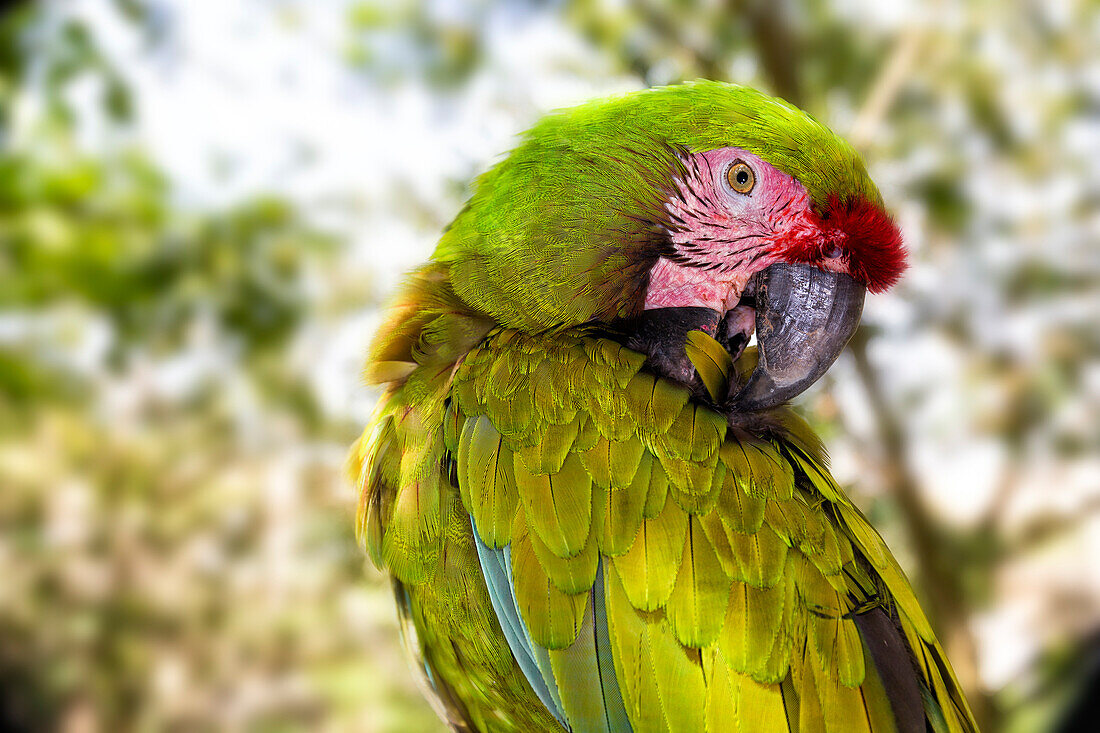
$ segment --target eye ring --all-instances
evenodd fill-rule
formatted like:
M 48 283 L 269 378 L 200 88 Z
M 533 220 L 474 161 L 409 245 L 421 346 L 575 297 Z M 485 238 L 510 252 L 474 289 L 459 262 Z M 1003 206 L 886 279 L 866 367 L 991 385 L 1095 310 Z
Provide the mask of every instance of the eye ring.
M 749 194 L 753 189 L 755 185 L 755 175 L 751 167 L 746 162 L 739 160 L 735 160 L 726 171 L 726 179 L 727 183 L 732 190 L 738 193 L 745 195 Z

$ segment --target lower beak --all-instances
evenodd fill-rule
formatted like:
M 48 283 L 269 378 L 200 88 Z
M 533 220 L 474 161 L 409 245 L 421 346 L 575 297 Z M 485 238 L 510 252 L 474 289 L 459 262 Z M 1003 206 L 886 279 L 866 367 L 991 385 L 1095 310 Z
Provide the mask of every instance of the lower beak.
M 739 411 L 752 411 L 770 408 L 796 396 L 813 384 L 834 362 L 857 328 L 863 308 L 865 288 L 849 275 L 822 270 L 808 265 L 773 264 L 756 275 L 756 331 L 759 350 L 758 364 L 743 388 L 731 398 L 729 408 Z

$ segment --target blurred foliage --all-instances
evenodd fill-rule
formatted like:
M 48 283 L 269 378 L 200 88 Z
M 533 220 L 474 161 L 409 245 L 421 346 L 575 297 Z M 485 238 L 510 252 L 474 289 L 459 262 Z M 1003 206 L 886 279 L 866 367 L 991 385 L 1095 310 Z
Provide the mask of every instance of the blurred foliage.
M 486 23 L 492 3 L 474 2 L 453 7 L 451 13 L 435 13 L 433 5 L 413 0 L 400 0 L 392 3 L 357 3 L 350 6 L 347 15 L 347 22 L 350 33 L 344 52 L 346 62 L 379 83 L 389 85 L 399 84 L 411 76 L 421 76 L 437 89 L 446 89 L 466 81 L 477 70 L 482 58 Z
M 176 348 L 186 327 L 201 315 L 211 319 L 218 330 L 234 334 L 248 358 L 261 348 L 274 348 L 284 343 L 301 318 L 306 299 L 299 284 L 303 263 L 328 243 L 304 229 L 287 203 L 274 199 L 253 200 L 236 209 L 180 226 L 170 220 L 166 181 L 149 162 L 131 154 L 112 161 L 70 160 L 54 168 L 29 156 L 12 155 L 0 162 L 0 228 L 8 245 L 0 258 L 0 307 L 40 307 L 66 299 L 105 315 L 117 329 L 116 355 L 138 343 L 154 350 Z
M 73 145 L 74 119 L 66 92 L 72 79 L 90 74 L 106 82 L 101 113 L 121 123 L 130 115 L 126 91 L 85 27 L 73 19 L 55 28 L 26 6 L 1 18 L 0 139 L 7 139 L 12 101 L 35 69 L 48 102 L 27 143 L 0 151 L 0 493 L 0 721 L 3 730 L 387 730 L 432 729 L 435 717 L 408 684 L 403 660 L 389 649 L 397 632 L 383 579 L 366 567 L 352 533 L 351 498 L 342 476 L 344 446 L 354 437 L 352 426 L 324 423 L 307 381 L 309 365 L 294 357 L 295 340 L 318 300 L 316 282 L 331 279 L 339 243 L 306 223 L 293 204 L 260 196 L 218 211 L 184 212 L 174 201 L 170 182 L 154 163 L 133 149 L 91 157 Z
M 147 153 L 124 145 L 90 151 L 79 143 L 83 114 L 121 131 L 140 123 L 141 102 L 94 25 L 79 13 L 25 1 L 0 15 L 0 483 L 0 728 L 21 730 L 438 730 L 404 666 L 386 582 L 365 562 L 351 535 L 353 498 L 342 476 L 344 452 L 358 428 L 320 405 L 313 348 L 326 323 L 352 320 L 378 307 L 344 240 L 318 227 L 302 204 L 268 194 L 197 208 L 182 205 L 169 171 Z M 322 48 L 384 100 L 414 88 L 452 103 L 468 94 L 486 109 L 507 110 L 510 125 L 535 111 L 526 80 L 506 85 L 516 58 L 498 55 L 502 39 L 531 27 L 553 27 L 556 46 L 533 71 L 593 85 L 611 75 L 628 88 L 705 76 L 750 84 L 788 97 L 857 141 L 910 236 L 915 264 L 880 321 L 872 321 L 804 405 L 837 458 L 837 468 L 914 577 L 988 730 L 1042 731 L 1067 708 L 1088 672 L 1100 607 L 1100 588 L 1052 576 L 1041 557 L 1070 565 L 1075 540 L 1100 511 L 1095 490 L 1043 502 L 1050 484 L 1100 484 L 1089 471 L 1100 453 L 1098 165 L 1100 11 L 1095 2 L 938 3 L 899 22 L 890 4 L 865 16 L 857 2 L 743 0 L 355 1 L 337 4 L 336 29 Z M 461 205 L 465 181 L 447 181 L 436 199 L 417 186 L 420 168 L 389 181 L 366 215 L 431 233 Z M 996 455 L 988 501 L 963 520 L 936 498 L 937 467 L 955 447 L 992 447 Z M 1018 615 L 1021 599 L 1032 600 L 1029 648 L 1040 649 L 1021 678 L 984 685 L 980 668 L 1005 640 L 980 629 L 999 613 Z M 135 29 L 145 47 L 174 49 L 173 24 L 187 4 L 140 0 L 99 1 Z M 280 2 L 247 10 L 278 15 L 280 32 L 311 34 L 309 18 L 328 11 L 301 2 Z M 89 88 L 94 111 L 73 100 Z

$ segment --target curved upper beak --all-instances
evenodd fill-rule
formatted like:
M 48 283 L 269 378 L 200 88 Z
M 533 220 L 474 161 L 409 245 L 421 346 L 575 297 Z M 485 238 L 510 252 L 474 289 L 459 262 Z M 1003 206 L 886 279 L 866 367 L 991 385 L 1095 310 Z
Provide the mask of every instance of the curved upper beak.
M 860 321 L 866 288 L 849 275 L 826 271 L 809 265 L 773 264 L 756 275 L 756 329 L 759 351 L 758 364 L 743 388 L 730 399 L 729 408 L 739 411 L 763 410 L 789 400 L 809 387 L 831 366 L 854 333 Z

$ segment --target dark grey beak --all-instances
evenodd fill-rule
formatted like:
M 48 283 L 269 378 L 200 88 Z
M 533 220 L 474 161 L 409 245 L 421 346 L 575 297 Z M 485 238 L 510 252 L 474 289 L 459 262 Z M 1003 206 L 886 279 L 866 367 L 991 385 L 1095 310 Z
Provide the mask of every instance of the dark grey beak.
M 769 408 L 791 399 L 812 385 L 833 364 L 859 325 L 865 294 L 865 287 L 848 275 L 825 271 L 808 265 L 774 264 L 756 275 L 756 331 L 759 349 L 759 362 L 745 385 L 731 400 L 730 407 L 738 411 L 753 411 Z

